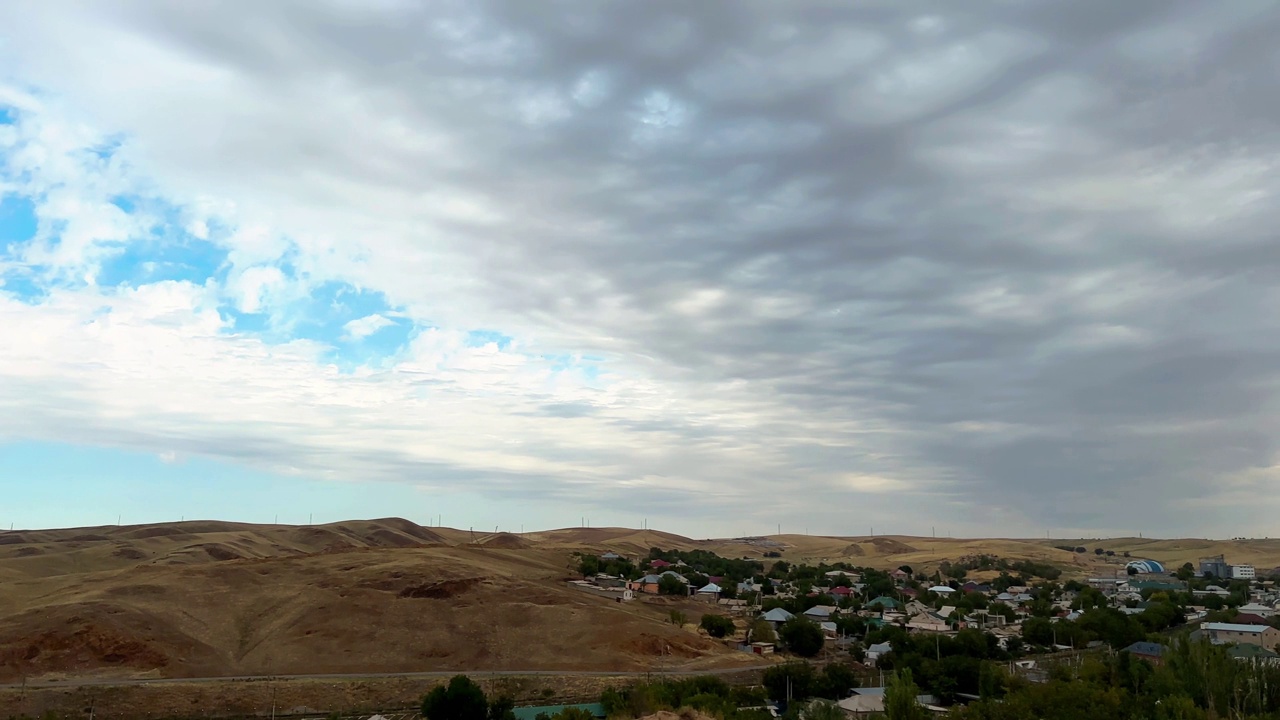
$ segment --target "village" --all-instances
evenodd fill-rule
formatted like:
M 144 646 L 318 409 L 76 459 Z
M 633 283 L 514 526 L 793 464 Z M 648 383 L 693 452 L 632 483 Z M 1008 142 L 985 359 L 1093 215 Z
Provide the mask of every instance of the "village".
M 777 658 L 818 659 L 848 663 L 864 678 L 874 679 L 915 663 L 918 676 L 931 677 L 922 664 L 943 660 L 943 648 L 955 647 L 957 639 L 979 635 L 991 646 L 979 659 L 1005 661 L 1010 671 L 1033 682 L 1046 680 L 1052 659 L 1090 653 L 1122 653 L 1158 667 L 1176 636 L 1221 647 L 1228 657 L 1243 663 L 1280 667 L 1280 568 L 1260 572 L 1248 565 L 1229 565 L 1221 555 L 1169 570 L 1155 560 L 1118 558 L 1105 574 L 1062 581 L 1060 569 L 1027 561 L 1010 563 L 991 556 L 967 558 L 924 571 L 905 566 L 886 571 L 845 564 L 796 565 L 780 560 L 730 559 L 654 549 L 645 558 L 630 558 L 611 552 L 578 558 L 583 577 L 568 581 L 571 586 L 623 602 L 662 602 L 670 598 L 691 599 L 706 606 L 702 620 L 687 618 L 689 625 L 744 652 Z M 851 687 L 838 704 L 852 716 L 883 711 L 883 682 L 868 682 L 866 687 Z M 978 696 L 978 688 L 955 688 L 941 697 L 924 687 L 920 703 L 941 712 L 944 706 Z M 931 643 L 937 646 L 937 658 L 928 658 Z M 970 572 L 990 579 L 965 579 Z

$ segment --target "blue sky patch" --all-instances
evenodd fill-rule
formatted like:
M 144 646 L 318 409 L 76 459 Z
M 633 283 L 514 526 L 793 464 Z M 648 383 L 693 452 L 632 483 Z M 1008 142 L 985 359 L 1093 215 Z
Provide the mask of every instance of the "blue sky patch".
M 16 114 L 8 108 L 4 107 L 0 107 L 0 125 L 11 125 L 16 124 Z
M 190 282 L 202 286 L 207 280 L 222 276 L 228 256 L 227 250 L 211 242 L 188 237 L 181 240 L 157 239 L 129 244 L 119 253 L 103 262 L 98 277 L 98 285 L 109 287 L 124 285 L 132 287 L 168 280 Z
M 36 304 L 48 296 L 48 288 L 37 283 L 30 272 L 19 270 L 13 270 L 6 272 L 0 272 L 0 291 L 13 295 L 23 302 L 30 304 Z
M 14 195 L 10 195 L 0 198 L 0 253 L 11 243 L 28 241 L 37 233 L 38 225 L 34 203 L 27 198 Z
M 467 340 L 468 347 L 480 347 L 492 343 L 496 344 L 499 350 L 505 351 L 511 344 L 513 338 L 502 333 L 490 330 L 476 330 L 468 333 Z

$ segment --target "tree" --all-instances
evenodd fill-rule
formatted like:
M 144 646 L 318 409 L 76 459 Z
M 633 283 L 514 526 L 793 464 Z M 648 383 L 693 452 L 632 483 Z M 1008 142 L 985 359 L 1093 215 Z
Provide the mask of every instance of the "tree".
M 771 623 L 762 619 L 757 619 L 752 625 L 750 629 L 750 638 L 752 642 L 777 643 L 777 636 Z
M 907 565 L 902 565 L 897 569 L 911 576 L 913 573 L 911 566 Z
M 1127 566 L 1126 571 L 1127 575 L 1131 577 L 1137 575 L 1138 571 L 1136 567 L 1131 566 Z
M 1176 572 L 1176 577 L 1183 582 L 1189 582 L 1194 576 L 1195 570 L 1193 565 L 1189 562 L 1182 565 Z
M 805 657 L 812 657 L 817 655 L 822 649 L 824 642 L 824 636 L 820 627 L 803 617 L 796 617 L 783 623 L 778 633 L 779 637 L 793 653 Z
M 671 624 L 681 627 L 688 621 L 685 613 L 675 609 L 669 611 L 668 620 Z
M 674 575 L 664 575 L 660 580 L 658 586 L 659 593 L 663 595 L 688 595 L 687 585 Z
M 1095 555 L 1096 555 L 1100 556 L 1104 554 L 1105 550 L 1104 549 L 1099 547 L 1094 549 Z
M 700 623 L 700 627 L 705 630 L 711 637 L 718 638 L 723 638 L 732 633 L 736 629 L 733 621 L 729 618 L 724 616 L 712 614 L 704 614 L 701 619 Z
M 771 667 L 764 672 L 762 679 L 762 684 L 768 693 L 769 698 L 778 701 L 784 701 L 788 699 L 788 689 L 792 699 L 802 700 L 812 696 L 816 681 L 814 670 L 811 664 L 803 662 L 792 662 Z
M 488 720 L 516 720 L 514 709 L 514 699 L 505 695 L 498 698 L 489 704 L 488 713 Z
M 888 720 L 927 720 L 929 712 L 917 702 L 917 698 L 920 693 L 919 687 L 914 683 L 911 671 L 906 668 L 894 674 L 885 691 L 885 713 Z
M 422 715 L 428 720 L 487 720 L 489 707 L 483 690 L 473 681 L 465 675 L 457 675 L 452 678 L 447 685 L 438 686 L 425 696 L 421 708 Z

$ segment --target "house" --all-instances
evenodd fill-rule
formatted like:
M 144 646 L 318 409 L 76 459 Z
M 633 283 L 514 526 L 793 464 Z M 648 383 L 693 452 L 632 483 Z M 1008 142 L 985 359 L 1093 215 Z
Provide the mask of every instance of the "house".
M 1271 665 L 1280 665 L 1280 654 L 1255 645 L 1245 644 L 1229 646 L 1226 651 L 1227 655 L 1237 661 Z
M 717 605 L 728 610 L 731 614 L 738 615 L 744 614 L 748 610 L 747 601 L 740 599 L 730 599 L 722 598 L 717 601 Z
M 955 592 L 955 589 L 944 585 L 936 585 L 928 588 L 928 591 L 945 597 L 949 597 Z
M 877 659 L 886 654 L 892 651 L 891 643 L 886 642 L 872 644 L 868 648 L 865 655 L 865 660 L 868 665 L 872 667 L 876 665 Z
M 942 618 L 949 618 L 956 613 L 956 606 L 944 605 L 937 611 L 937 615 Z
M 609 551 L 599 556 L 600 560 L 610 561 L 614 561 L 622 559 L 621 556 L 611 551 Z
M 900 584 L 905 582 L 910 579 L 910 574 L 899 568 L 891 572 L 890 575 L 896 583 Z
M 653 569 L 663 569 L 671 567 L 672 563 L 666 561 L 661 559 L 657 559 L 649 561 L 649 567 Z
M 919 591 L 913 588 L 907 587 L 902 587 L 899 591 L 904 597 L 908 597 L 913 599 L 919 596 Z
M 1202 623 L 1201 628 L 1203 635 L 1208 637 L 1211 643 L 1217 645 L 1232 643 L 1255 645 L 1270 650 L 1274 649 L 1280 642 L 1280 630 L 1269 626 L 1249 625 L 1229 623 Z
M 838 707 L 847 715 L 857 718 L 867 717 L 885 714 L 885 687 L 869 687 L 867 688 L 855 688 L 852 695 L 837 702 Z M 937 712 L 934 707 L 938 700 L 932 695 L 921 694 L 916 697 L 917 703 L 933 711 Z
M 853 591 L 847 587 L 842 586 L 834 588 L 829 593 L 838 600 L 842 600 L 853 596 Z
M 749 652 L 758 655 L 767 655 L 774 654 L 775 650 L 775 646 L 774 643 L 759 642 L 752 642 L 749 647 Z
M 720 587 L 714 583 L 710 583 L 705 586 L 697 590 L 696 594 L 698 598 L 714 602 L 719 599 L 719 596 L 722 591 Z
M 767 622 L 771 623 L 776 628 L 780 625 L 794 618 L 793 614 L 782 608 L 774 608 L 763 614 L 761 618 Z
M 838 635 L 838 626 L 833 622 L 820 622 L 819 626 L 822 631 L 826 639 L 835 639 Z
M 938 632 L 942 633 L 951 631 L 950 625 L 943 619 L 932 613 L 927 613 L 913 617 L 908 623 L 906 627 L 910 630 L 922 632 Z
M 1248 613 L 1257 615 L 1266 618 L 1272 618 L 1276 613 L 1275 609 L 1259 603 L 1250 603 L 1240 607 L 1239 610 L 1242 613 Z
M 989 594 L 991 590 L 990 586 L 986 584 L 977 583 L 973 581 L 969 581 L 962 586 L 962 590 L 966 593 L 970 593 L 975 592 L 985 594 Z
M 629 581 L 626 585 L 627 589 L 637 592 L 652 594 L 657 594 L 659 591 L 660 576 L 651 574 L 644 576 L 637 580 Z
M 860 574 L 855 572 L 840 570 L 832 570 L 834 571 L 829 571 L 824 574 L 826 577 L 834 581 L 840 578 L 846 578 L 851 582 L 858 582 L 861 578 Z
M 1230 621 L 1234 624 L 1259 625 L 1268 625 L 1270 624 L 1268 619 L 1256 614 L 1240 612 Z
M 626 582 L 626 588 L 636 592 L 655 594 L 659 594 L 659 585 L 663 577 L 674 577 L 687 586 L 688 580 L 677 573 L 668 570 L 659 575 L 653 574 L 648 574 L 637 580 Z
M 748 580 L 748 581 L 739 582 L 737 585 L 737 592 L 740 594 L 747 594 L 760 592 L 762 590 L 762 586 L 752 581 Z
M 822 622 L 827 621 L 840 613 L 837 607 L 819 605 L 808 609 L 804 613 L 805 617 L 815 622 Z
M 1166 649 L 1163 645 L 1156 643 L 1139 641 L 1132 644 L 1121 651 L 1128 651 L 1132 656 L 1146 660 L 1156 665 L 1162 664 L 1163 659 L 1163 655 Z
M 933 609 L 932 607 L 916 600 L 909 601 L 903 609 L 903 613 L 909 616 L 932 613 Z
M 886 596 L 880 596 L 867 603 L 867 608 L 872 609 L 878 607 L 884 610 L 896 610 L 902 607 L 901 603 L 897 600 Z

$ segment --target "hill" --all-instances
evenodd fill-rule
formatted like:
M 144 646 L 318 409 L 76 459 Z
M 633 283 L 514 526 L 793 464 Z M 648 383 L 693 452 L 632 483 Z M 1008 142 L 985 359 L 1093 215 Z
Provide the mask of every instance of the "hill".
M 751 658 L 666 621 L 669 599 L 621 604 L 567 587 L 569 552 L 514 535 L 498 535 L 477 543 L 451 544 L 443 534 L 397 518 L 309 527 L 265 526 L 204 522 L 0 534 L 0 680 L 84 675 L 192 677 L 243 675 L 527 669 L 647 670 L 661 657 L 667 665 L 735 665 Z M 693 618 L 705 605 L 682 601 Z

